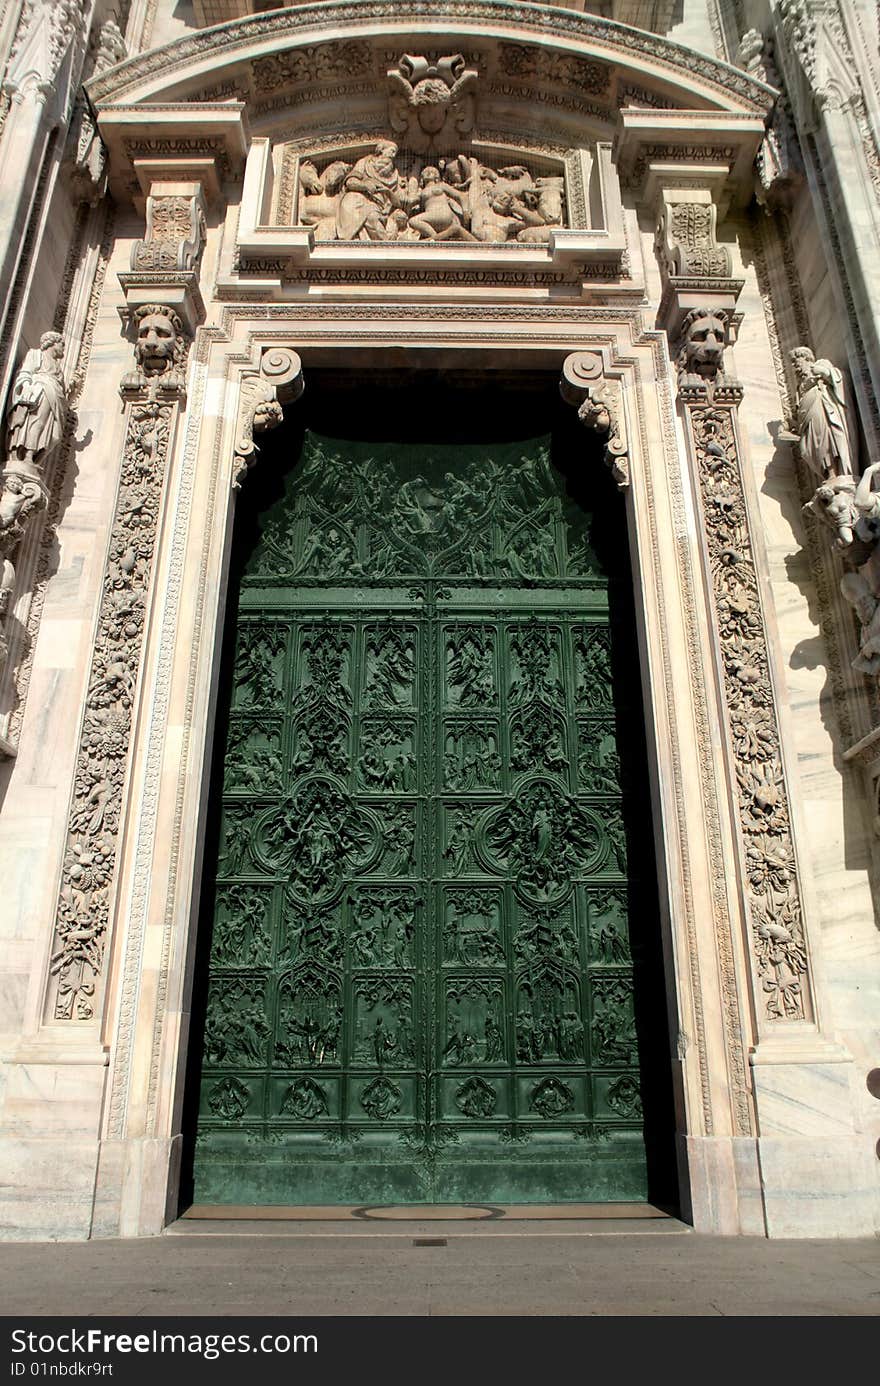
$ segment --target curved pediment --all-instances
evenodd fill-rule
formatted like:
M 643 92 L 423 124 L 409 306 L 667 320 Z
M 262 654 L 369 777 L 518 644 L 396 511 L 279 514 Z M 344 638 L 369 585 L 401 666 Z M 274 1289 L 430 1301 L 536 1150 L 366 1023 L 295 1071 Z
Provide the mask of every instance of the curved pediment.
M 89 84 L 90 99 L 98 105 L 237 100 L 245 102 L 251 124 L 258 130 L 307 107 L 312 126 L 319 122 L 321 105 L 339 109 L 349 103 L 365 112 L 385 97 L 381 90 L 388 66 L 407 52 L 461 53 L 482 79 L 482 102 L 489 118 L 513 105 L 530 105 L 532 120 L 557 126 L 584 120 L 612 124 L 620 107 L 635 106 L 733 112 L 764 116 L 776 93 L 740 70 L 654 34 L 596 17 L 541 5 L 510 4 L 503 0 L 451 0 L 426 7 L 422 0 L 333 0 L 329 3 L 300 5 L 216 26 L 136 56 L 104 72 Z

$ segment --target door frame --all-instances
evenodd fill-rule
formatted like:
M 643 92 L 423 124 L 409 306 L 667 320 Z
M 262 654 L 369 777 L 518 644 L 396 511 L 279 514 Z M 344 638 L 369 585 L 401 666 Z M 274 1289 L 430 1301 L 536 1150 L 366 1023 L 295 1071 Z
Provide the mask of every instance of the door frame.
M 738 887 L 738 839 L 733 813 L 735 783 L 724 720 L 705 550 L 697 519 L 693 476 L 675 404 L 666 335 L 644 329 L 639 308 L 431 304 L 399 305 L 302 303 L 229 306 L 218 327 L 200 328 L 190 355 L 189 406 L 169 466 L 158 541 L 125 812 L 105 1019 L 110 1058 L 93 1233 L 122 1236 L 156 1233 L 177 1214 L 189 1021 L 203 846 L 235 499 L 240 397 L 269 346 L 292 348 L 301 356 L 307 382 L 310 364 L 351 371 L 368 351 L 371 360 L 440 369 L 472 359 L 480 370 L 561 369 L 567 354 L 588 349 L 601 355 L 606 378 L 617 383 L 625 415 L 630 477 L 625 499 L 641 668 L 676 1111 L 677 1148 L 683 1216 L 701 1231 L 764 1233 L 748 1062 L 752 1025 L 744 911 Z

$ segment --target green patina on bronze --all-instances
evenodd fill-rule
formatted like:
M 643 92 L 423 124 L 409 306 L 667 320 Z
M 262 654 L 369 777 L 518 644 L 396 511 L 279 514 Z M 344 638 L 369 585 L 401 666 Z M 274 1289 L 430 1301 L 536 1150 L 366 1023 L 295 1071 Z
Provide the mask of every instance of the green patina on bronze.
M 231 701 L 226 738 L 194 1184 L 198 1203 L 550 1202 L 645 1198 L 646 1174 L 628 920 L 627 851 L 609 636 L 608 581 L 589 542 L 591 518 L 568 499 L 545 438 L 493 446 L 365 444 L 309 434 L 281 499 L 268 510 L 241 582 Z

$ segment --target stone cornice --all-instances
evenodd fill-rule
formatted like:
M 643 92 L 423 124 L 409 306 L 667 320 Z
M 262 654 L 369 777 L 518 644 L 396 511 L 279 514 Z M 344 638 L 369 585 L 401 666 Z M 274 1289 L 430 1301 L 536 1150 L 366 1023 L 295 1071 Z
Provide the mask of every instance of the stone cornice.
M 504 0 L 355 0 L 329 0 L 243 19 L 198 32 L 128 60 L 101 74 L 88 86 L 92 102 L 151 100 L 209 72 L 212 80 L 249 59 L 327 38 L 337 39 L 386 35 L 399 46 L 411 35 L 463 36 L 496 37 L 560 49 L 606 61 L 648 79 L 678 88 L 711 107 L 765 115 L 773 105 L 775 91 L 740 70 L 653 34 L 589 15 L 529 3 L 513 5 Z

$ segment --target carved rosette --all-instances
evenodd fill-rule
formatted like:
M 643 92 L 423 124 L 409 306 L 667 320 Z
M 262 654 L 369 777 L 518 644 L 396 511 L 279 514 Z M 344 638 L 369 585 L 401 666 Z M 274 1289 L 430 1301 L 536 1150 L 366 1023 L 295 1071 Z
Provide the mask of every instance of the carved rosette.
M 681 396 L 689 427 L 700 493 L 738 798 L 738 813 L 743 845 L 746 893 L 751 919 L 754 963 L 763 994 L 765 1018 L 771 1022 L 813 1019 L 801 900 L 766 636 L 744 494 L 735 413 L 742 396 L 741 387 L 729 381 L 716 384 L 711 401 L 707 387 L 687 386 Z
M 183 397 L 182 373 L 187 345 L 178 316 L 160 305 L 148 305 L 138 320 L 137 371 L 124 379 L 121 391 L 128 407 L 122 466 L 80 738 L 50 965 L 47 1017 L 57 1021 L 88 1021 L 93 1018 L 109 929 L 131 728 L 141 661 L 147 599 L 150 586 L 164 479 L 177 412 Z

